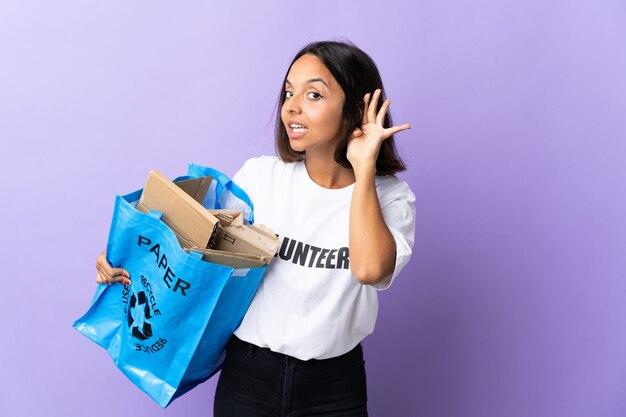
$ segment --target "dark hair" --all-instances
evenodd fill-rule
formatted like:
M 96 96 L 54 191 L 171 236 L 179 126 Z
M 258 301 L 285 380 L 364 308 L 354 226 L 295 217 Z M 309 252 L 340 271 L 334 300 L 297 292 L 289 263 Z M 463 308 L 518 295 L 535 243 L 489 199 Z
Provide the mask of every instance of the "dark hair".
M 366 93 L 372 93 L 379 88 L 383 91 L 378 103 L 378 110 L 382 106 L 385 96 L 382 80 L 376 65 L 370 56 L 352 44 L 330 41 L 310 43 L 296 54 L 285 74 L 278 101 L 275 128 L 275 144 L 278 155 L 284 162 L 295 162 L 303 160 L 303 152 L 294 151 L 290 146 L 289 139 L 281 118 L 281 109 L 285 101 L 284 86 L 289 72 L 295 61 L 304 55 L 309 54 L 317 56 L 328 69 L 343 90 L 345 97 L 343 109 L 343 117 L 347 127 L 344 137 L 338 142 L 334 157 L 335 161 L 345 168 L 353 168 L 346 157 L 348 141 L 354 129 L 361 126 L 363 102 L 363 98 Z M 376 175 L 392 175 L 406 169 L 396 150 L 393 135 L 382 143 L 376 163 Z M 392 119 L 388 110 L 384 120 L 383 126 L 387 128 L 392 126 Z

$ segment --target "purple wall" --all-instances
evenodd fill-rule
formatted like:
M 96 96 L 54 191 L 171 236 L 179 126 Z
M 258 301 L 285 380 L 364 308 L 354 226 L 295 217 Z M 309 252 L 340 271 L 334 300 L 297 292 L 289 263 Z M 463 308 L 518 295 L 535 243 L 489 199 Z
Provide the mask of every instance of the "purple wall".
M 0 117 L 3 241 L 0 253 L 4 281 L 0 293 L 0 416 L 211 416 L 215 380 L 207 382 L 163 411 L 116 370 L 106 353 L 70 327 L 86 309 L 95 290 L 95 258 L 105 245 L 114 195 L 141 187 L 151 166 L 175 177 L 190 161 L 217 167 L 231 174 L 250 156 L 272 153 L 272 111 L 286 66 L 298 48 L 311 40 L 349 38 L 371 54 L 381 69 L 396 121 L 412 123 L 413 129 L 398 138 L 410 170 L 404 176 L 417 196 L 417 238 L 413 260 L 391 289 L 382 293 L 378 330 L 365 341 L 371 416 L 484 417 L 622 417 L 626 412 L 626 116 L 626 6 L 617 0 L 495 1 L 436 0 L 385 2 L 260 2 L 68 1 L 41 2 L 18 0 L 0 2 Z

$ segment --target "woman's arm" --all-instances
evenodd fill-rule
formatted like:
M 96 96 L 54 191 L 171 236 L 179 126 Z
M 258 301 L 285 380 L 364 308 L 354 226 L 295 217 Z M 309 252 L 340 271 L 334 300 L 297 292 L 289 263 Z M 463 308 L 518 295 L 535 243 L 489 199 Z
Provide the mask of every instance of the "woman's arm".
M 363 119 L 361 129 L 356 129 L 348 146 L 347 157 L 353 168 L 356 181 L 352 197 L 350 212 L 349 233 L 350 266 L 352 273 L 361 284 L 376 284 L 393 273 L 395 265 L 396 249 L 395 241 L 384 220 L 375 186 L 376 162 L 382 142 L 395 133 L 410 128 L 408 124 L 387 128 L 383 128 L 383 121 L 390 103 L 389 99 L 385 100 L 377 115 L 376 108 L 381 92 L 378 88 L 370 99 L 370 93 L 364 97 Z
M 377 284 L 394 271 L 396 250 L 395 241 L 383 219 L 380 205 L 375 187 L 375 166 L 373 167 L 359 167 L 359 172 L 355 171 L 356 181 L 353 193 L 350 211 L 349 234 L 350 267 L 353 275 L 361 284 Z

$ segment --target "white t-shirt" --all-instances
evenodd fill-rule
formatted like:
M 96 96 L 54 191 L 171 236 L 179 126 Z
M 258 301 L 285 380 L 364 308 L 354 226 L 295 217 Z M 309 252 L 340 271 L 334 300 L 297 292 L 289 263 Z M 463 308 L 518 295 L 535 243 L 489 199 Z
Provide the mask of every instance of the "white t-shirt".
M 232 180 L 247 192 L 254 205 L 255 222 L 269 227 L 279 235 L 279 252 L 269 267 L 240 326 L 234 333 L 237 337 L 253 344 L 304 360 L 336 357 L 349 351 L 374 330 L 378 309 L 377 289 L 386 289 L 409 260 L 414 240 L 415 224 L 414 196 L 407 184 L 393 176 L 376 177 L 376 188 L 385 222 L 396 242 L 396 260 L 394 273 L 375 286 L 362 285 L 352 276 L 349 265 L 349 212 L 354 185 L 339 189 L 326 189 L 315 183 L 309 176 L 304 163 L 285 163 L 275 157 L 264 156 L 248 160 Z

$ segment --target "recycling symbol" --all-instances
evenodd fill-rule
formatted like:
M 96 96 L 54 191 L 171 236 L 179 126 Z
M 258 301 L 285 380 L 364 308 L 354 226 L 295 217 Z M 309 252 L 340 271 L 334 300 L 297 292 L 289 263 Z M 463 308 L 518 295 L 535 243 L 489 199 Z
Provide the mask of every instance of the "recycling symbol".
M 149 303 L 144 291 L 141 291 L 136 294 L 138 295 L 132 294 L 130 300 L 127 318 L 129 328 L 131 328 L 132 335 L 136 338 L 143 341 L 152 337 L 152 327 L 148 320 L 152 318 Z

